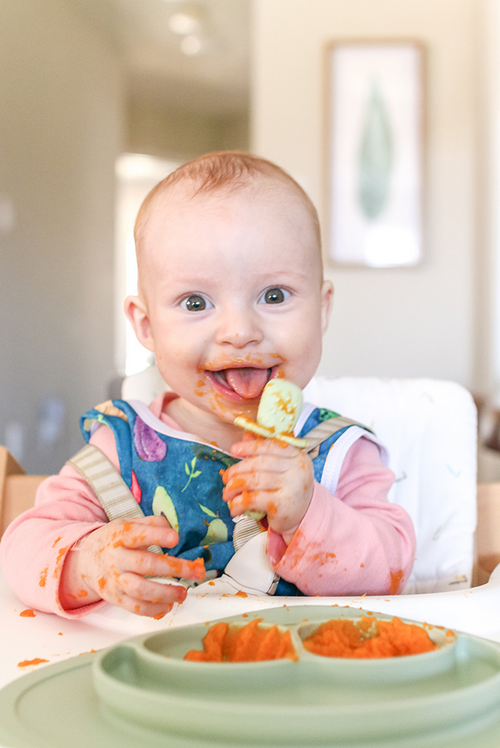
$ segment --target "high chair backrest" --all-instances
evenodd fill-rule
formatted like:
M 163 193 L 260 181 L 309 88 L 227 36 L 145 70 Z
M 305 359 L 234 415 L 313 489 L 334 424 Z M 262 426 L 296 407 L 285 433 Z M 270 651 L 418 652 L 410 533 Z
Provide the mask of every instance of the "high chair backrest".
M 389 495 L 391 501 L 405 508 L 412 518 L 417 538 L 417 550 L 414 569 L 404 592 L 431 592 L 459 589 L 471 585 L 477 510 L 477 418 L 475 405 L 469 392 L 457 383 L 424 379 L 327 378 L 316 376 L 304 390 L 304 399 L 319 406 L 330 408 L 365 424 L 374 431 L 389 451 L 391 468 L 395 474 L 396 481 Z
M 397 477 L 388 499 L 406 508 L 413 521 L 417 538 L 417 551 L 414 570 L 404 592 L 411 593 L 460 589 L 471 585 L 477 512 L 476 493 L 477 430 L 475 405 L 469 392 L 457 383 L 424 379 L 405 380 L 397 379 L 314 377 L 304 392 L 304 399 L 320 407 L 329 408 L 345 416 L 363 423 L 373 430 L 389 451 L 391 468 Z M 124 380 L 122 397 L 148 402 L 166 388 L 156 368 L 151 367 L 144 372 Z
M 11 521 L 16 518 L 19 514 L 33 506 L 36 491 L 40 483 L 44 480 L 45 476 L 26 475 L 23 469 L 5 447 L 0 446 L 0 537 Z

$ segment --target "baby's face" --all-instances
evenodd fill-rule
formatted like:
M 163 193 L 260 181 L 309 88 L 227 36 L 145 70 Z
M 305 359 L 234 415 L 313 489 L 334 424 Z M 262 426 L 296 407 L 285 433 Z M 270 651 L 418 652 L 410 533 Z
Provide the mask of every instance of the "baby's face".
M 282 376 L 303 388 L 316 371 L 321 356 L 321 338 L 327 324 L 331 300 L 331 283 L 322 283 L 320 254 L 311 218 L 298 198 L 284 187 L 273 185 L 273 190 L 248 188 L 229 195 L 214 193 L 189 199 L 183 188 L 159 200 L 147 228 L 141 261 L 142 298 L 146 314 L 140 325 L 135 325 L 140 341 L 156 354 L 157 365 L 164 379 L 190 410 L 204 417 L 209 413 L 231 423 L 236 415 L 243 414 L 255 418 L 261 392 L 270 378 Z

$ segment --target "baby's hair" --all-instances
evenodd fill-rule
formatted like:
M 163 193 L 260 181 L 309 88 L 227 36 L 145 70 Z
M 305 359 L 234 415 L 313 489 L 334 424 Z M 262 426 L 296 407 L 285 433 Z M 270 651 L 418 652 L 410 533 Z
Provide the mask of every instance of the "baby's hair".
M 317 211 L 309 197 L 299 184 L 284 170 L 268 160 L 241 151 L 219 151 L 206 154 L 184 164 L 178 168 L 153 188 L 143 202 L 137 216 L 134 232 L 135 242 L 139 260 L 140 247 L 152 208 L 158 196 L 182 182 L 193 182 L 193 192 L 191 197 L 214 192 L 224 192 L 230 194 L 250 186 L 262 177 L 280 182 L 291 190 L 302 202 L 311 218 L 319 247 L 321 246 L 320 229 Z

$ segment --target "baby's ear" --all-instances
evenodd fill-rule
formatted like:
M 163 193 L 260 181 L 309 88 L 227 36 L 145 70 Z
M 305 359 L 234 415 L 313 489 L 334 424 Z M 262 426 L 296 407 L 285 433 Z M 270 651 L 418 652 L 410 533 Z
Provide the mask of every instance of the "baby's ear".
M 155 349 L 147 307 L 139 296 L 128 296 L 125 301 L 124 307 L 126 316 L 130 321 L 139 342 L 148 350 L 154 352 Z
M 322 334 L 326 332 L 332 307 L 334 289 L 333 288 L 333 284 L 328 280 L 323 282 L 321 296 L 321 312 Z

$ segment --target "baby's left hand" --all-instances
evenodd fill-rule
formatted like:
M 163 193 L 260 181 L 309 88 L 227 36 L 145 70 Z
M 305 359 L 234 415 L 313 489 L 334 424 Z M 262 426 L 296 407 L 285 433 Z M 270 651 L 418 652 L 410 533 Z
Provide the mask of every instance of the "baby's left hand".
M 242 460 L 226 470 L 223 477 L 225 485 L 222 498 L 229 503 L 230 512 L 233 517 L 248 511 L 260 511 L 267 514 L 269 526 L 277 533 L 283 536 L 284 540 L 288 544 L 306 512 L 313 494 L 314 476 L 312 461 L 306 453 L 292 446 L 274 439 L 252 438 L 234 444 L 231 450 L 233 456 Z

